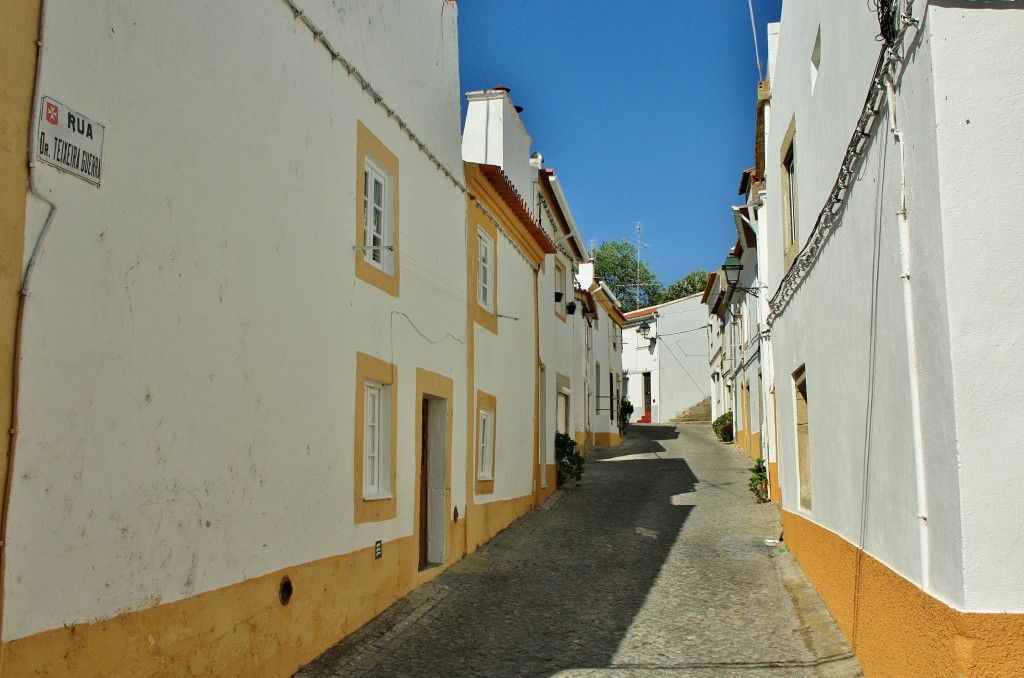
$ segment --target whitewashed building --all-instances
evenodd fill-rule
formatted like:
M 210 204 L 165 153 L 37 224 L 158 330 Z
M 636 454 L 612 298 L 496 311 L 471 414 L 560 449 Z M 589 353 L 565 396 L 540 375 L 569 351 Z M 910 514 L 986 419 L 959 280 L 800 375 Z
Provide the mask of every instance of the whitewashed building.
M 695 294 L 674 301 L 625 313 L 626 323 L 623 327 L 623 368 L 626 384 L 624 391 L 634 408 L 632 421 L 639 423 L 666 423 L 711 395 L 707 379 L 709 354 L 708 349 L 707 312 L 702 303 L 702 294 Z
M 529 138 L 513 108 L 504 159 L 462 157 L 480 139 L 471 124 L 461 136 L 456 7 L 454 1 L 274 0 L 239 9 L 238 2 L 202 5 L 36 0 L 0 9 L 0 142 L 0 289 L 0 354 L 14 370 L 0 374 L 0 412 L 12 432 L 5 454 L 0 635 L 0 675 L 291 675 L 298 667 L 484 542 L 555 491 L 554 431 L 584 404 L 585 386 L 573 384 L 575 326 L 566 320 L 583 243 L 556 176 L 531 164 Z
M 553 461 L 555 433 L 560 432 L 571 436 L 582 451 L 594 442 L 590 426 L 589 371 L 582 366 L 590 364 L 594 356 L 587 354 L 587 324 L 582 314 L 582 306 L 577 297 L 579 287 L 576 274 L 587 262 L 585 245 L 556 172 L 543 166 L 543 157 L 537 152 L 532 157 L 533 165 L 537 171 L 534 198 L 539 219 L 557 251 L 545 261 L 540 280 L 541 361 L 545 387 L 540 395 L 544 408 L 543 429 L 546 433 L 544 445 Z
M 618 299 L 600 281 L 594 280 L 592 265 L 585 258 L 586 249 L 556 171 L 545 166 L 540 152 L 531 153 L 532 141 L 520 115 L 522 109 L 514 104 L 508 87 L 501 85 L 491 89 L 466 93 L 469 102 L 463 145 L 464 158 L 483 167 L 499 168 L 530 212 L 539 232 L 535 236 L 545 243 L 544 256 L 536 269 L 538 378 L 538 455 L 547 471 L 537 479 L 547 489 L 554 483 L 554 442 L 556 431 L 572 435 L 580 450 L 588 453 L 594 444 L 611 445 L 619 443 L 618 428 L 610 420 L 608 394 L 621 384 L 621 357 L 616 340 L 622 320 Z M 492 354 L 479 363 L 499 372 L 523 370 L 519 362 L 503 363 L 499 354 Z
M 4 59 L 5 77 L 22 84 L 23 110 L 33 128 L 31 195 L 23 195 L 22 246 L 4 250 L 13 270 L 24 259 L 25 303 L 17 323 L 16 417 L 4 542 L 2 656 L 4 674 L 216 673 L 222 675 L 285 675 L 427 578 L 466 552 L 467 483 L 467 432 L 462 387 L 467 382 L 466 215 L 460 150 L 456 10 L 452 2 L 260 2 L 239 11 L 239 4 L 85 3 L 55 0 L 18 15 L 19 40 L 39 40 L 38 75 Z
M 589 385 L 576 375 L 575 339 L 583 329 L 567 319 L 584 247 L 557 177 L 529 157 L 530 141 L 506 91 L 469 97 L 471 114 L 485 99 L 498 106 L 503 158 L 473 157 L 488 129 L 470 121 L 461 136 L 455 3 L 449 0 L 266 2 L 240 13 L 235 2 L 197 8 L 114 1 L 96 4 L 38 0 L 0 11 L 3 97 L 0 113 L 0 253 L 0 285 L 16 303 L 0 302 L 0 352 L 15 369 L 0 376 L 0 410 L 10 426 L 3 510 L 0 675 L 196 674 L 285 676 L 545 500 L 556 488 L 554 432 L 578 425 L 576 439 L 601 440 L 585 413 Z M 620 371 L 607 341 L 598 344 L 604 370 Z
M 581 330 L 580 335 L 587 342 L 582 355 L 588 358 L 580 363 L 587 372 L 585 379 L 589 396 L 588 421 L 587 429 L 592 435 L 586 442 L 586 450 L 592 445 L 613 446 L 620 442 L 619 411 L 618 404 L 621 400 L 623 380 L 622 371 L 622 326 L 625 321 L 617 298 L 606 283 L 601 278 L 594 278 L 591 284 L 584 286 L 590 279 L 593 263 L 583 264 L 584 275 L 577 278 L 579 286 L 578 296 L 582 311 L 580 315 Z
M 770 111 L 765 164 L 767 225 L 758 232 L 758 246 L 767 252 L 760 275 L 772 293 L 770 318 L 783 522 L 788 546 L 831 609 L 867 676 L 921 675 L 1004 676 L 1024 674 L 1024 540 L 1022 534 L 1024 459 L 1010 430 L 1024 415 L 1024 363 L 1019 360 L 1024 312 L 1015 300 L 1024 290 L 1024 272 L 1009 262 L 1020 248 L 1013 201 L 1024 166 L 1024 90 L 1018 85 L 1024 68 L 1024 3 L 887 0 L 872 4 L 785 0 L 772 58 Z
M 730 349 L 722 360 L 727 367 L 713 376 L 732 385 L 733 434 L 736 445 L 754 460 L 764 459 L 768 465 L 770 480 L 777 496 L 775 472 L 777 465 L 770 436 L 769 397 L 770 388 L 766 389 L 766 372 L 770 369 L 769 336 L 764 330 L 768 312 L 767 296 L 759 274 L 763 250 L 758 248 L 758 233 L 768 226 L 764 223 L 763 143 L 762 126 L 758 124 L 758 132 L 755 145 L 756 166 L 743 172 L 739 192 L 747 199 L 743 205 L 731 207 L 738 240 L 716 275 L 716 284 L 724 284 L 724 290 L 714 297 L 719 308 L 712 314 L 711 327 L 717 334 L 727 334 L 725 345 Z M 759 97 L 759 121 L 763 120 L 763 98 Z M 759 94 L 767 92 L 766 82 L 759 85 Z M 723 320 L 727 313 L 730 317 L 728 324 Z
M 728 306 L 725 302 L 725 284 L 721 269 L 709 273 L 707 284 L 700 301 L 708 307 L 707 340 L 708 367 L 710 382 L 711 417 L 713 421 L 734 409 L 731 380 L 728 375 L 731 370 L 731 356 L 729 323 L 731 318 Z

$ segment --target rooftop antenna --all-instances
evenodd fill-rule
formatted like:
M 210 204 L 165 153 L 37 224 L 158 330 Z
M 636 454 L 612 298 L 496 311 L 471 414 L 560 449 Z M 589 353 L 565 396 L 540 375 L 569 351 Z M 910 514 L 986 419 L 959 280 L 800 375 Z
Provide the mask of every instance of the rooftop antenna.
M 637 259 L 636 266 L 636 277 L 634 286 L 634 300 L 639 304 L 640 296 L 640 290 L 642 286 L 641 281 L 641 249 L 645 249 L 649 246 L 641 241 L 641 235 L 642 223 L 637 220 L 636 227 L 636 255 Z

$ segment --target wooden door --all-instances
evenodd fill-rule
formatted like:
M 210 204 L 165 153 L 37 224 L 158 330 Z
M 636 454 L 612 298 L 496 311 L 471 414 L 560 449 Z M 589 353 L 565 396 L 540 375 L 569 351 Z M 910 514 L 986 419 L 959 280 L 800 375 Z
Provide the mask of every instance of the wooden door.
M 642 418 L 643 423 L 650 423 L 652 418 L 652 414 L 651 410 L 652 406 L 652 392 L 651 373 L 646 371 L 643 375 L 643 404 L 644 414 Z
M 429 496 L 429 398 L 423 398 L 421 405 L 421 449 L 419 493 L 419 564 L 423 567 L 428 561 L 429 519 L 428 511 Z

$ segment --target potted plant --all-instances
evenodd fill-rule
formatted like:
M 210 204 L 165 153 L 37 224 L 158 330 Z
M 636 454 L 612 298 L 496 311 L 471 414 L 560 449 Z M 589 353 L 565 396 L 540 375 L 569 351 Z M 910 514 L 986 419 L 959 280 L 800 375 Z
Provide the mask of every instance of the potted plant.
M 733 413 L 729 411 L 716 418 L 712 424 L 712 428 L 719 440 L 726 442 L 731 442 L 733 438 Z
M 760 458 L 756 461 L 754 466 L 750 468 L 751 476 L 748 487 L 758 503 L 767 503 L 769 499 L 767 469 L 763 458 Z
M 555 441 L 555 450 L 557 473 L 557 483 L 559 487 L 569 480 L 580 480 L 584 472 L 585 459 L 576 449 L 576 441 L 566 433 L 556 432 Z
M 566 304 L 566 313 L 569 315 L 573 315 L 577 307 L 576 302 L 572 301 Z
M 629 396 L 622 396 L 619 409 L 619 427 L 620 435 L 624 434 L 630 419 L 634 412 L 634 407 L 628 397 Z

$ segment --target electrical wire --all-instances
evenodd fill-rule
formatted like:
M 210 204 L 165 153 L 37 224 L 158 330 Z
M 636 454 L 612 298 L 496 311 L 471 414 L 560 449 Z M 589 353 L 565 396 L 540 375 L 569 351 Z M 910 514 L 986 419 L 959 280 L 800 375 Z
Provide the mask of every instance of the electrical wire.
M 406 313 L 395 310 L 391 310 L 392 328 L 392 335 L 393 333 L 393 324 L 394 316 L 397 315 L 401 316 L 406 319 L 409 324 L 423 339 L 432 344 L 437 345 L 450 338 L 459 343 L 465 345 L 465 341 L 449 333 L 447 333 L 437 340 L 431 338 L 421 331 L 415 323 Z
M 691 332 L 702 331 L 706 329 L 708 325 L 704 324 L 697 328 L 693 328 L 693 329 L 670 333 L 660 333 L 657 335 L 658 337 L 673 336 L 681 334 L 686 334 Z
M 764 77 L 760 58 L 760 54 L 757 37 L 757 30 L 752 0 L 748 0 L 748 4 L 752 28 L 755 53 L 755 59 L 759 76 L 759 81 L 763 81 Z
M 461 22 L 464 30 L 460 32 L 460 36 L 464 34 L 467 36 L 478 66 L 482 75 L 484 83 L 491 83 L 486 74 L 485 70 L 468 23 L 468 19 L 466 15 L 466 9 L 469 3 L 463 3 L 458 10 L 458 18 Z
M 865 548 L 868 515 L 867 506 L 869 495 L 869 481 L 871 449 L 871 426 L 874 410 L 874 383 L 877 346 L 877 333 L 879 304 L 882 215 L 884 191 L 885 165 L 888 144 L 883 144 L 879 157 L 879 167 L 877 171 L 877 185 L 871 278 L 871 288 L 872 292 L 869 317 L 868 371 L 864 429 L 864 445 L 861 470 L 862 480 L 860 504 L 859 529 L 857 547 L 857 564 L 854 580 L 854 617 L 855 621 L 850 644 L 856 649 L 857 641 L 857 631 L 860 608 L 860 583 L 859 568 L 862 554 Z
M 403 254 L 400 268 L 402 272 L 409 275 L 426 284 L 432 288 L 448 296 L 464 302 L 467 297 L 465 287 L 437 273 L 435 269 L 407 254 Z
M 428 287 L 444 295 L 461 302 L 465 302 L 467 300 L 467 296 L 463 294 L 455 294 L 437 285 L 428 279 L 421 276 L 413 272 L 408 272 L 407 270 L 406 274 L 416 279 Z

